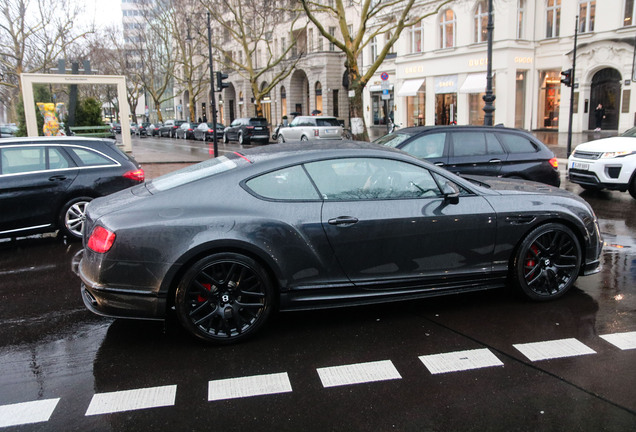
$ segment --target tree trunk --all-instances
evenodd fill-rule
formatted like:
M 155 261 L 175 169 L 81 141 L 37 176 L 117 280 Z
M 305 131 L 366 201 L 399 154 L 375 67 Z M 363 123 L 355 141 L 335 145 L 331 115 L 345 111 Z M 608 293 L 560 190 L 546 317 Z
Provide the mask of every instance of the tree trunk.
M 349 99 L 349 111 L 351 122 L 351 130 L 354 140 L 365 141 L 369 141 L 369 137 L 366 126 L 364 115 L 363 90 L 365 88 L 354 84 L 351 88 L 355 93 L 354 97 Z

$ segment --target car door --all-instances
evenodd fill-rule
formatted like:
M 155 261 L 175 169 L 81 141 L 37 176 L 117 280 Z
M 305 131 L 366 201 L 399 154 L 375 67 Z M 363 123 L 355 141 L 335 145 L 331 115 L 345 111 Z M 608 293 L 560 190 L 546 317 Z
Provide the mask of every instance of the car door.
M 385 289 L 391 287 L 401 287 L 420 280 L 455 277 L 464 278 L 490 271 L 495 241 L 496 218 L 493 209 L 483 198 L 463 190 L 458 204 L 452 204 L 444 197 L 440 187 L 451 187 L 451 182 L 424 167 L 397 160 L 370 158 L 353 158 L 317 162 L 305 165 L 323 197 L 322 224 L 335 254 L 347 275 L 353 283 L 369 288 Z
M 286 141 L 296 141 L 300 140 L 300 138 L 302 131 L 302 117 L 297 117 L 291 122 L 289 127 L 281 130 Z
M 238 139 L 238 131 L 239 131 L 242 124 L 241 119 L 235 119 L 230 125 L 226 131 L 226 134 L 229 140 L 234 140 L 234 141 Z
M 494 134 L 486 131 L 455 131 L 449 132 L 450 138 L 450 154 L 447 169 L 456 173 L 470 175 L 499 176 L 502 164 L 506 161 L 507 155 Z
M 436 132 L 432 133 L 427 133 L 415 136 L 401 145 L 399 148 L 404 151 L 414 156 L 428 161 L 438 166 L 445 167 L 448 165 L 448 149 L 449 145 L 448 140 L 448 134 L 445 132 Z
M 0 148 L 2 162 L 0 166 L 0 201 L 2 209 L 0 213 L 0 231 L 4 234 L 32 228 L 49 226 L 55 223 L 60 204 L 66 191 L 75 179 L 79 170 L 66 154 L 57 146 L 28 145 L 20 145 Z

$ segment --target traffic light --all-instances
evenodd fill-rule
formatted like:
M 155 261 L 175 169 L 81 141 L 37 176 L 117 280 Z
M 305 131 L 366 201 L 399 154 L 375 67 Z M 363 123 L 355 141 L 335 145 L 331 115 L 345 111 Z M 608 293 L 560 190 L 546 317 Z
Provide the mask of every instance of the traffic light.
M 572 87 L 572 69 L 568 69 L 568 70 L 561 71 L 561 83 L 569 87 Z
M 221 72 L 216 72 L 216 92 L 220 92 L 225 88 L 229 87 L 229 83 L 224 83 L 223 80 L 227 79 L 229 75 Z

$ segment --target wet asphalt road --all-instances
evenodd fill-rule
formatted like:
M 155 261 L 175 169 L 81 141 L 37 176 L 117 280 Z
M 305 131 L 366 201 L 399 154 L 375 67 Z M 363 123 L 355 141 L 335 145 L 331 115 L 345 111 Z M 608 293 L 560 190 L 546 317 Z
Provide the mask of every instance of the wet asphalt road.
M 542 304 L 524 301 L 504 290 L 378 306 L 325 311 L 279 314 L 255 339 L 232 347 L 209 347 L 189 338 L 171 319 L 167 323 L 115 320 L 96 316 L 84 309 L 79 293 L 79 281 L 70 268 L 81 246 L 49 235 L 0 244 L 0 430 L 41 431 L 271 430 L 306 431 L 531 431 L 636 431 L 636 349 L 622 350 L 600 336 L 636 332 L 636 201 L 624 192 L 588 193 L 565 181 L 564 187 L 584 197 L 596 210 L 605 242 L 602 273 L 578 279 L 575 289 L 558 301 Z M 288 386 L 265 395 L 216 400 L 209 396 L 209 381 L 264 375 L 270 384 L 283 377 Z M 419 357 L 468 350 L 488 350 L 497 365 L 470 370 L 433 374 Z M 387 375 L 381 381 L 326 387 L 320 377 L 323 368 L 371 363 Z M 513 345 L 575 338 L 586 350 L 582 356 L 533 361 Z M 108 398 L 101 413 L 95 413 L 95 401 Z M 162 158 L 148 149 L 143 158 Z M 459 359 L 473 358 L 470 351 Z

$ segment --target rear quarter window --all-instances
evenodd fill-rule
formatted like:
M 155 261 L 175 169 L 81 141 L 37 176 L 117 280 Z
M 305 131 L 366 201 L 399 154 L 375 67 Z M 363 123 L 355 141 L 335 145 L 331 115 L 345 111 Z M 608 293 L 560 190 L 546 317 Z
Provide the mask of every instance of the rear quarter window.
M 508 149 L 510 153 L 533 153 L 538 151 L 537 146 L 531 141 L 527 138 L 519 135 L 513 134 L 498 134 L 500 139 Z
M 98 166 L 113 165 L 118 163 L 106 156 L 95 151 L 90 149 L 78 148 L 69 148 L 68 150 L 74 154 L 80 161 L 82 166 Z
M 320 197 L 304 170 L 301 166 L 293 166 L 265 174 L 252 179 L 246 182 L 246 186 L 259 196 L 270 199 L 279 200 L 319 200 Z

